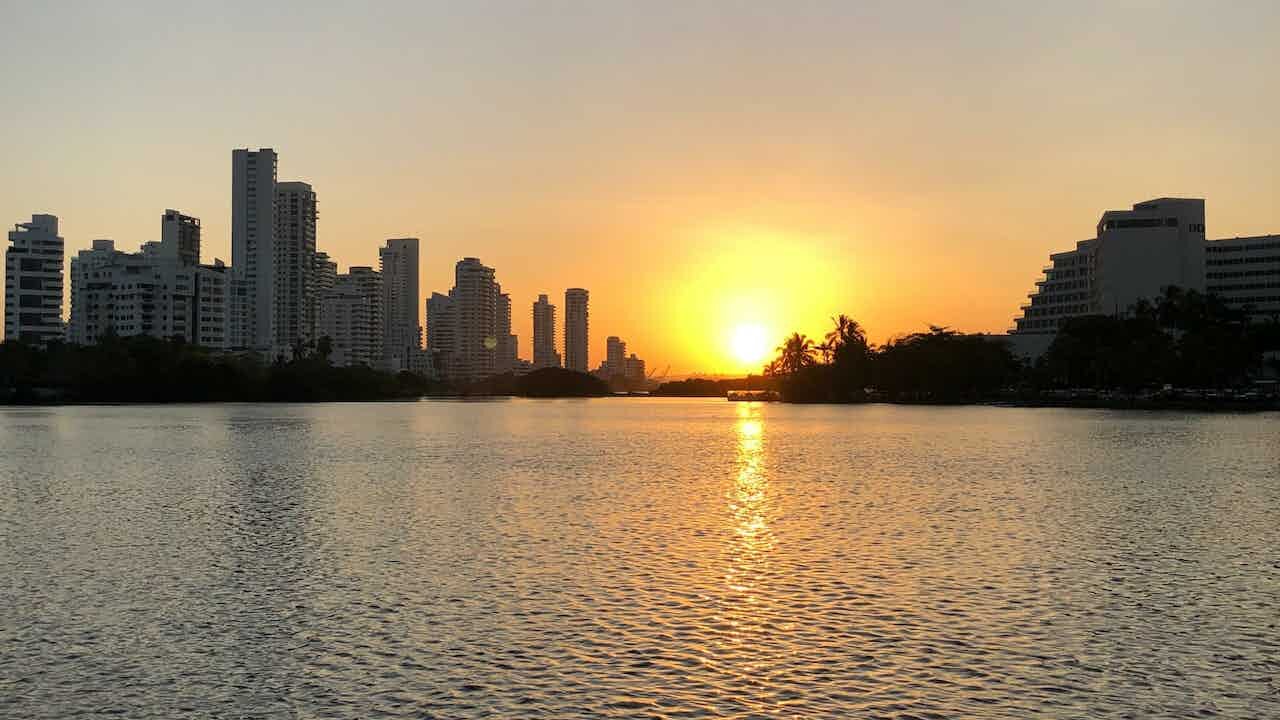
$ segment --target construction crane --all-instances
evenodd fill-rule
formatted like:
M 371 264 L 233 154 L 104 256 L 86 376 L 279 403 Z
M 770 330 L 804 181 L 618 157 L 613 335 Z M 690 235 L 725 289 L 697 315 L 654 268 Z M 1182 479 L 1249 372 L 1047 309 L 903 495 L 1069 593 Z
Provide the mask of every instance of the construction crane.
M 660 374 L 655 370 L 651 372 L 646 376 L 646 380 L 653 382 L 660 382 L 666 379 L 669 374 L 671 366 L 667 365 Z

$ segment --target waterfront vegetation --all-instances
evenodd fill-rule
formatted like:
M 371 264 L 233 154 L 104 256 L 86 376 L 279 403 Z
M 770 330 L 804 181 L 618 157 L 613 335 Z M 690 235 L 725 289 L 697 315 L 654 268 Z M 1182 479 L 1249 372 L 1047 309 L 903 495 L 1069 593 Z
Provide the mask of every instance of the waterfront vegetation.
M 217 353 L 180 341 L 141 336 L 125 338 L 107 337 L 93 346 L 53 343 L 43 349 L 10 340 L 0 344 L 0 402 L 139 403 L 252 401 L 285 401 L 292 402 L 412 399 L 440 389 L 431 380 L 409 372 L 392 374 L 363 367 L 333 367 L 329 361 L 328 343 L 323 339 L 313 348 L 294 348 L 294 359 L 265 363 L 252 354 Z
M 608 383 L 593 375 L 560 368 L 544 368 L 521 375 L 507 372 L 462 387 L 457 393 L 466 396 L 514 396 L 540 398 L 563 397 L 596 397 L 611 394 Z
M 1071 319 L 1063 325 L 1045 354 L 1032 364 L 1016 357 L 1003 336 L 972 335 L 941 327 L 897 337 L 878 347 L 869 342 L 861 325 L 844 314 L 833 318 L 832 329 L 819 341 L 794 332 L 777 349 L 777 356 L 765 366 L 763 376 L 736 380 L 689 380 L 662 385 L 655 395 L 721 395 L 735 389 L 774 389 L 791 402 L 857 402 L 873 400 L 945 403 L 997 401 L 1056 403 L 1064 399 L 1122 405 L 1187 399 L 1216 400 L 1229 398 L 1267 401 L 1254 389 L 1256 381 L 1280 373 L 1274 356 L 1280 349 L 1280 322 L 1250 322 L 1246 313 L 1226 307 L 1217 297 L 1173 287 L 1152 302 L 1139 302 L 1124 317 L 1088 316 Z M 1181 394 L 1173 388 L 1197 388 Z
M 1016 358 L 1003 336 L 972 335 L 936 326 L 873 346 L 859 323 L 845 315 L 834 317 L 831 330 L 819 341 L 795 332 L 784 340 L 762 374 L 733 379 L 690 379 L 661 384 L 653 395 L 721 397 L 734 390 L 773 390 L 790 402 L 862 402 L 869 401 L 955 403 L 999 401 L 1058 404 L 1065 400 L 1121 405 L 1185 399 L 1221 401 L 1225 398 L 1268 401 L 1274 390 L 1254 383 L 1280 374 L 1280 321 L 1249 322 L 1247 314 L 1227 307 L 1214 296 L 1172 287 L 1153 302 L 1139 302 L 1124 317 L 1086 316 L 1066 321 L 1045 353 L 1034 364 Z M 556 397 L 585 397 L 609 395 L 608 384 L 592 375 L 556 368 L 545 369 L 519 376 L 509 373 L 456 387 L 411 372 L 389 373 L 362 366 L 332 366 L 329 339 L 291 348 L 290 356 L 268 364 L 253 354 L 218 353 L 177 340 L 107 337 L 92 347 L 55 342 L 43 349 L 10 340 L 0 344 L 0 403 L 68 402 L 73 403 L 267 401 L 309 402 L 408 399 L 432 395 Z M 1180 395 L 1174 388 L 1197 389 Z

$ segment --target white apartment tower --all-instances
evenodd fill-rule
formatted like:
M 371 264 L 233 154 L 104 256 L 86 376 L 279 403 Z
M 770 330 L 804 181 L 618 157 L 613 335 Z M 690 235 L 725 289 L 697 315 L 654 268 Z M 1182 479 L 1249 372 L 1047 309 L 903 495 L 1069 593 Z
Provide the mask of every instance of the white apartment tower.
M 233 321 L 237 337 L 233 338 L 234 345 L 269 353 L 274 353 L 276 336 L 276 259 L 274 235 L 277 226 L 275 209 L 276 191 L 277 155 L 272 149 L 264 148 L 259 150 L 233 149 L 232 227 L 232 270 L 237 287 L 233 310 L 243 315 Z
M 588 290 L 580 288 L 566 289 L 565 300 L 564 358 L 565 368 L 586 374 L 589 367 L 588 352 L 589 340 L 588 303 Z
M 8 340 L 18 340 L 37 345 L 65 337 L 62 323 L 64 239 L 58 236 L 58 219 L 55 215 L 35 214 L 28 223 L 18 223 L 8 235 L 9 245 L 5 254 L 4 338 Z
M 275 187 L 274 275 L 275 339 L 276 353 L 285 352 L 296 344 L 311 339 L 311 316 L 313 297 L 313 271 L 315 262 L 317 210 L 316 195 L 310 184 L 303 182 L 280 182 Z
M 561 367 L 561 357 L 556 351 L 555 322 L 556 306 L 549 303 L 547 294 L 540 294 L 537 301 L 532 305 L 533 335 L 533 368 Z
M 380 249 L 379 253 L 383 292 L 384 338 L 383 342 L 387 369 L 394 371 L 409 370 L 414 367 L 417 355 L 421 352 L 422 332 L 418 316 L 419 290 L 419 238 L 414 238 L 387 239 L 386 246 Z

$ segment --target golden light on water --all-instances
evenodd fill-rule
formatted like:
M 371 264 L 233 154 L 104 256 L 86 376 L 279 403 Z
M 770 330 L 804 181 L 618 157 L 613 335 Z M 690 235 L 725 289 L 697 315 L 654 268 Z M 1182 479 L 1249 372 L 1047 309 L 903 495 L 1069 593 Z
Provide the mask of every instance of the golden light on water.
M 735 520 L 735 531 L 741 542 L 740 550 L 744 559 L 750 560 L 753 564 L 761 559 L 760 554 L 772 548 L 773 540 L 766 516 L 768 501 L 768 483 L 764 465 L 764 428 L 760 405 L 756 403 L 739 404 L 737 429 L 738 469 L 736 480 L 729 494 L 729 505 Z

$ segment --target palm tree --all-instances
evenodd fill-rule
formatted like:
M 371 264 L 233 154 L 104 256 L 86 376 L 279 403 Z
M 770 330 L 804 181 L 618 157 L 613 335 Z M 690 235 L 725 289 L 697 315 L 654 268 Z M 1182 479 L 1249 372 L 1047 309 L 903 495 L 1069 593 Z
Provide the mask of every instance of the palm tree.
M 787 374 L 792 374 L 815 363 L 815 347 L 813 341 L 807 337 L 797 332 L 788 338 L 777 349 L 779 355 L 776 361 L 780 371 Z
M 834 328 L 826 334 L 824 346 L 832 358 L 836 356 L 844 349 L 865 349 L 867 345 L 865 332 L 858 322 L 843 314 L 832 318 Z

